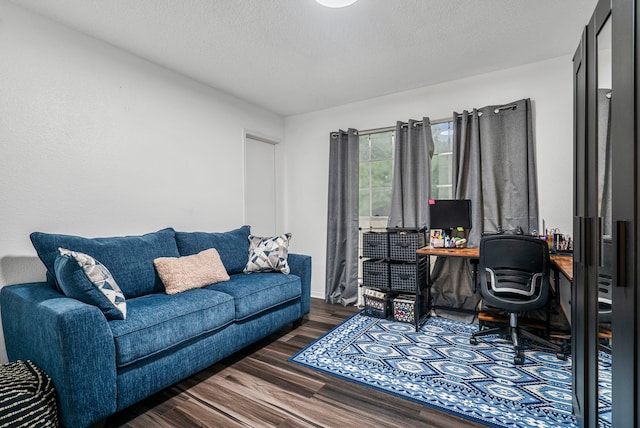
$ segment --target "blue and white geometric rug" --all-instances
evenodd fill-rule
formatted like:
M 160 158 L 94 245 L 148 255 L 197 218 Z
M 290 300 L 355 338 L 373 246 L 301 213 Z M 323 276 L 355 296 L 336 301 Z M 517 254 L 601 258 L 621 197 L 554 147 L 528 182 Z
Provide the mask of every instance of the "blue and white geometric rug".
M 529 348 L 525 349 L 525 365 L 515 366 L 513 362 L 513 349 L 508 339 L 498 336 L 487 336 L 480 338 L 477 345 L 470 345 L 469 339 L 479 326 L 432 316 L 416 333 L 414 325 L 375 318 L 356 314 L 290 358 L 293 362 L 414 401 L 494 427 L 577 427 L 577 422 L 571 411 L 572 395 L 571 357 L 564 361 L 557 359 L 554 353 Z M 602 353 L 600 360 L 600 427 L 611 427 L 611 361 L 607 354 Z

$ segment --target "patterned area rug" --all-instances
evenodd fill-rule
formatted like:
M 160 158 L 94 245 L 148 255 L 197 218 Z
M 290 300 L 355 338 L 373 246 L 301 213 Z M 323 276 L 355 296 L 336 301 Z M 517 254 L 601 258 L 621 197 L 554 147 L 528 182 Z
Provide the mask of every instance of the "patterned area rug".
M 577 427 L 577 422 L 571 411 L 571 357 L 564 361 L 557 359 L 554 353 L 528 348 L 525 352 L 525 365 L 514 366 L 512 345 L 504 337 L 494 336 L 480 337 L 477 345 L 469 345 L 470 335 L 477 330 L 478 326 L 432 316 L 417 333 L 413 325 L 374 318 L 356 314 L 292 357 L 290 361 L 405 398 L 494 427 Z M 600 359 L 600 427 L 611 427 L 611 357 L 603 353 Z

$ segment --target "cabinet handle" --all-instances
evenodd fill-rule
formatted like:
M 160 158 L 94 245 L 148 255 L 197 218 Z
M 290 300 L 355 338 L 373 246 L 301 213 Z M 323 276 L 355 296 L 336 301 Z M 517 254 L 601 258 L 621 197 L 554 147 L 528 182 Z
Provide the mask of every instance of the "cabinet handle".
M 615 282 L 617 287 L 626 287 L 627 279 L 626 274 L 627 276 L 626 262 L 627 258 L 626 245 L 627 232 L 626 221 L 620 220 L 616 222 L 616 272 L 616 280 Z
M 574 228 L 575 232 L 574 241 L 574 262 L 579 263 L 583 263 L 584 257 L 583 258 L 584 250 L 584 226 L 583 217 L 575 216 L 574 219 Z

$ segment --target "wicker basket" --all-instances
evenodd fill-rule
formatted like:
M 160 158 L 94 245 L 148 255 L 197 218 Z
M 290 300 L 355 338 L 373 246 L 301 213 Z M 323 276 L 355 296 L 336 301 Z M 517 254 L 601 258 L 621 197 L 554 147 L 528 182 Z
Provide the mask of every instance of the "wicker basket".
M 362 262 L 363 280 L 363 286 L 384 289 L 389 289 L 389 263 L 385 261 L 375 260 L 366 260 Z
M 389 258 L 393 260 L 414 261 L 417 259 L 416 252 L 419 248 L 426 246 L 426 241 L 425 232 L 398 232 L 398 233 L 389 233 Z
M 425 282 L 426 278 L 426 261 L 422 261 L 417 263 L 393 263 L 390 267 L 390 288 L 395 291 L 416 293 L 418 285 L 422 286 Z
M 363 241 L 362 256 L 366 258 L 379 259 L 385 259 L 389 257 L 388 244 L 388 233 L 372 232 L 365 232 L 363 235 Z

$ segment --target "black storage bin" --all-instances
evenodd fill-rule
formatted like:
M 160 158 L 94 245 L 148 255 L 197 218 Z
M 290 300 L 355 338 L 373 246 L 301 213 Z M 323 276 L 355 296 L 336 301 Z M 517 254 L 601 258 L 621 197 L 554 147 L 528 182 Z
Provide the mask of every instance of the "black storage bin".
M 389 293 L 377 292 L 376 295 L 370 295 L 364 294 L 365 309 L 363 313 L 368 316 L 370 316 L 384 319 L 389 317 L 391 313 L 392 304 L 395 293 Z
M 387 289 L 389 288 L 389 263 L 381 260 L 365 260 L 362 265 L 363 277 L 363 286 L 369 287 Z
M 388 237 L 387 233 L 382 232 L 365 232 L 363 235 L 363 241 L 362 256 L 366 258 L 379 259 L 385 259 L 389 257 L 388 244 Z
M 425 231 L 419 232 L 405 232 L 389 233 L 389 258 L 393 260 L 412 261 L 417 261 L 416 251 L 420 248 L 426 246 L 426 242 Z
M 426 280 L 426 273 L 427 267 L 426 260 L 423 260 L 417 263 L 416 262 L 408 263 L 392 263 L 390 266 L 390 287 L 392 290 L 404 292 L 417 293 L 417 288 L 419 284 L 422 287 Z

